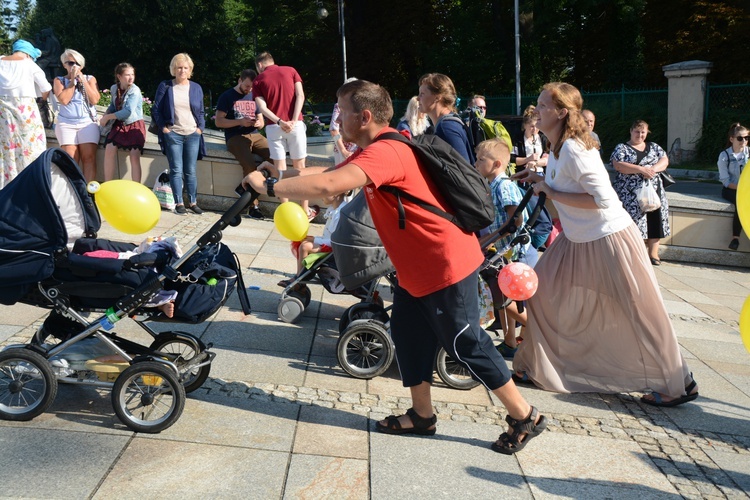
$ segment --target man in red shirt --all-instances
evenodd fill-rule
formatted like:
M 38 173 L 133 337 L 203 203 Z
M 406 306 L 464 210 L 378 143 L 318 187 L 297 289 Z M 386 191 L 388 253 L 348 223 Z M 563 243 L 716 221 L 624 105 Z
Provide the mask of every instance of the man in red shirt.
M 511 454 L 521 450 L 530 439 L 540 434 L 546 428 L 547 420 L 521 396 L 503 359 L 495 348 L 488 334 L 479 327 L 478 270 L 484 259 L 476 237 L 402 197 L 407 223 L 405 229 L 399 229 L 399 218 L 394 195 L 378 189 L 382 185 L 393 185 L 426 202 L 450 211 L 449 207 L 409 146 L 395 141 L 375 141 L 380 134 L 395 131 L 388 126 L 393 114 L 391 99 L 385 89 L 368 81 L 358 80 L 343 85 L 337 93 L 340 112 L 338 121 L 343 139 L 357 144 L 361 149 L 336 168 L 313 167 L 276 179 L 269 163 L 260 166 L 272 172 L 267 180 L 260 172 L 252 172 L 242 181 L 257 191 L 280 197 L 325 197 L 363 187 L 376 228 L 397 272 L 398 284 L 395 290 L 391 320 L 391 330 L 403 383 L 411 392 L 413 407 L 402 416 L 391 416 L 375 425 L 383 433 L 433 435 L 437 430 L 431 399 L 434 356 L 439 344 L 449 355 L 469 368 L 472 374 L 498 397 L 507 409 L 510 428 L 491 447 L 500 453 Z
M 253 94 L 257 107 L 269 121 L 266 131 L 270 149 L 270 154 L 276 168 L 280 171 L 286 170 L 286 154 L 288 150 L 295 169 L 300 170 L 305 168 L 306 148 L 307 144 L 306 129 L 302 115 L 305 98 L 301 77 L 293 67 L 276 65 L 271 54 L 267 52 L 256 55 L 255 63 L 259 74 L 253 81 Z M 319 206 L 309 207 L 307 199 L 303 199 L 300 203 L 311 221 L 319 212 Z

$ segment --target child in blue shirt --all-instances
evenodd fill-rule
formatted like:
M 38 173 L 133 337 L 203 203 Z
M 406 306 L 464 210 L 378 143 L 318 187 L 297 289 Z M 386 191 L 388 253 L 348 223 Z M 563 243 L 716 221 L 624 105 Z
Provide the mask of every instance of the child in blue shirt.
M 488 180 L 496 210 L 495 220 L 488 229 L 490 233 L 502 227 L 512 216 L 516 218 L 515 222 L 517 227 L 521 227 L 528 219 L 526 211 L 516 215 L 516 209 L 523 197 L 523 193 L 516 183 L 508 178 L 506 171 L 510 158 L 510 151 L 507 145 L 503 140 L 496 138 L 481 142 L 475 149 L 477 159 L 475 165 L 477 171 Z M 526 312 L 519 313 L 516 303 L 512 302 L 500 312 L 502 304 L 498 304 L 499 297 L 495 297 L 495 314 L 503 328 L 504 338 L 498 349 L 504 357 L 512 359 L 517 349 L 517 342 L 515 334 L 516 321 L 526 325 Z M 497 250 L 502 253 L 511 252 L 510 260 L 523 262 L 533 267 L 538 259 L 538 253 L 530 242 L 510 249 L 509 245 L 515 234 L 511 234 L 496 242 Z M 494 292 L 498 288 L 490 283 L 490 289 Z

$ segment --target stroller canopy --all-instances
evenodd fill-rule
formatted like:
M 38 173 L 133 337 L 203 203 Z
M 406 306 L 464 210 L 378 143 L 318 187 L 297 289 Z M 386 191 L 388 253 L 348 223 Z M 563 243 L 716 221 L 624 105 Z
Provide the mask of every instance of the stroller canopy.
M 31 285 L 52 276 L 56 259 L 66 255 L 74 240 L 83 236 L 95 237 L 101 225 L 101 220 L 91 197 L 86 190 L 87 183 L 73 159 L 61 149 L 54 148 L 46 151 L 0 191 L 0 303 L 13 304 L 23 296 Z

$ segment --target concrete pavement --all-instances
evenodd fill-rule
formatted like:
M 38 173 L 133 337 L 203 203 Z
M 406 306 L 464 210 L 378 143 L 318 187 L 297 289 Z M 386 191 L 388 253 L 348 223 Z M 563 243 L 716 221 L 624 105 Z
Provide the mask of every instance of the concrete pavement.
M 372 431 L 374 420 L 409 407 L 408 391 L 401 386 L 395 365 L 382 376 L 368 381 L 351 378 L 338 367 L 335 354 L 340 314 L 357 299 L 326 293 L 321 286 L 310 287 L 314 296 L 301 321 L 293 326 L 277 321 L 278 281 L 295 271 L 287 243 L 268 221 L 243 220 L 241 226 L 225 230 L 223 240 L 240 258 L 254 313 L 244 316 L 235 295 L 213 318 L 201 324 L 177 326 L 213 343 L 216 356 L 208 382 L 190 396 L 177 424 L 157 435 L 135 434 L 122 425 L 112 410 L 109 392 L 86 387 L 62 385 L 51 410 L 27 423 L 0 422 L 0 498 L 374 498 L 747 498 L 750 491 L 750 356 L 742 345 L 738 329 L 739 312 L 750 291 L 750 272 L 746 269 L 665 263 L 655 269 L 685 357 L 699 384 L 701 396 L 697 401 L 671 410 L 641 405 L 638 394 L 609 395 L 587 394 L 559 395 L 523 386 L 522 393 L 550 419 L 549 430 L 514 457 L 493 453 L 488 446 L 505 429 L 503 408 L 482 388 L 459 392 L 436 383 L 434 393 L 439 422 L 436 437 L 385 436 Z M 22 304 L 0 307 L 0 345 L 25 342 L 39 326 L 47 311 Z M 164 214 L 152 234 L 177 235 L 184 248 L 219 217 L 209 211 L 204 216 Z M 99 236 L 123 241 L 143 239 L 118 233 L 105 224 Z M 115 330 L 131 338 L 144 338 L 127 319 Z M 156 330 L 174 329 L 174 325 L 159 323 Z

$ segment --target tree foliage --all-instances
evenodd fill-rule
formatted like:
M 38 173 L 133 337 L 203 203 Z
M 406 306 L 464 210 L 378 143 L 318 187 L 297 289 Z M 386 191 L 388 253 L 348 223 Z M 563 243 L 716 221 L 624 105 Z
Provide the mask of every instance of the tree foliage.
M 337 0 L 142 0 L 37 0 L 30 15 L 21 20 L 21 33 L 31 40 L 44 27 L 52 27 L 64 46 L 77 49 L 87 58 L 87 72 L 96 75 L 103 87 L 113 81 L 112 70 L 118 62 L 127 61 L 136 66 L 138 83 L 151 96 L 159 81 L 169 77 L 168 64 L 174 54 L 187 51 L 195 62 L 194 78 L 215 101 L 216 95 L 235 83 L 238 72 L 253 65 L 255 53 L 268 49 L 278 64 L 295 66 L 302 76 L 307 96 L 315 102 L 332 102 L 343 78 L 341 37 L 337 19 Z M 524 94 L 534 94 L 547 81 L 564 80 L 589 91 L 650 85 L 664 87 L 662 65 L 693 59 L 713 61 L 712 82 L 750 81 L 750 67 L 730 55 L 747 46 L 750 11 L 738 0 L 520 0 L 520 31 L 521 87 Z M 351 0 L 345 3 L 347 74 L 383 84 L 395 98 L 407 99 L 416 93 L 418 77 L 429 71 L 450 74 L 461 96 L 479 93 L 490 95 L 512 94 L 515 89 L 514 0 Z M 321 20 L 316 13 L 321 5 L 329 11 L 329 16 Z M 17 5 L 28 9 L 29 0 L 21 0 Z

